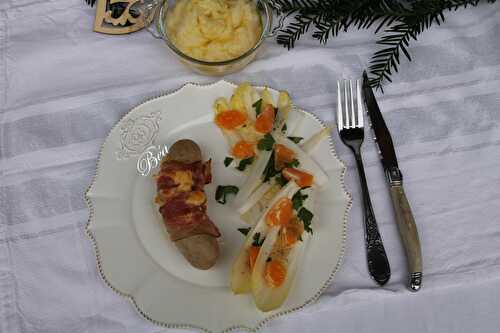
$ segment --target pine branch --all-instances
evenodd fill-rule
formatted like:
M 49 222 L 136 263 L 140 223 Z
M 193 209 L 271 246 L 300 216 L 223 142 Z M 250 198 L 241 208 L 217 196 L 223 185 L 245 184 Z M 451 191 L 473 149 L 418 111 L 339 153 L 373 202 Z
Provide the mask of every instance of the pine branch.
M 373 88 L 381 89 L 385 80 L 391 82 L 391 75 L 398 70 L 401 52 L 410 61 L 412 60 L 408 49 L 412 40 L 416 40 L 420 34 L 434 24 L 439 25 L 445 21 L 444 12 L 478 5 L 481 0 L 410 0 L 405 2 L 396 0 L 361 0 L 357 1 L 347 0 L 271 0 L 272 5 L 283 19 L 288 18 L 289 22 L 280 32 L 277 38 L 277 43 L 289 49 L 295 47 L 295 42 L 313 26 L 315 29 L 311 36 L 324 44 L 328 42 L 329 38 L 337 36 L 341 31 L 347 31 L 351 28 L 362 29 L 368 29 L 376 24 L 375 33 L 382 31 L 382 35 L 376 43 L 384 47 L 373 55 L 370 64 L 370 83 Z M 493 3 L 497 0 L 487 0 L 488 3 Z
M 288 24 L 288 28 L 281 30 L 281 34 L 277 36 L 277 40 L 278 44 L 286 45 L 289 50 L 295 46 L 295 42 L 299 40 L 302 35 L 308 30 L 313 20 L 310 16 L 304 15 L 296 15 L 294 18 L 294 22 Z
M 358 29 L 367 29 L 371 27 L 374 22 L 381 18 L 387 17 L 377 29 L 379 29 L 385 24 L 390 24 L 395 20 L 400 17 L 401 11 L 404 7 L 397 1 L 393 0 L 362 0 L 358 1 L 340 0 L 276 0 L 271 2 L 274 7 L 282 17 L 288 17 L 295 13 L 294 19 L 290 24 L 297 24 L 297 18 L 304 16 L 311 18 L 316 29 L 312 36 L 323 43 L 327 42 L 330 36 L 336 37 L 340 31 L 346 31 L 352 26 Z M 287 38 L 282 38 L 277 42 L 289 49 L 293 47 L 291 44 L 297 40 L 291 40 L 292 35 Z M 299 33 L 294 36 L 300 38 Z M 288 30 L 287 26 L 282 32 Z
M 275 0 L 270 2 L 271 6 L 277 10 L 281 14 L 286 14 L 295 13 L 299 11 L 308 11 L 306 10 L 316 11 L 319 4 L 317 0 L 294 0 L 290 1 L 286 0 Z
M 392 82 L 391 77 L 393 71 L 398 72 L 399 58 L 401 52 L 410 62 L 412 59 L 408 51 L 409 44 L 411 40 L 416 40 L 421 33 L 432 26 L 432 24 L 440 25 L 445 21 L 444 12 L 461 8 L 465 8 L 470 5 L 477 6 L 480 0 L 428 0 L 426 1 L 413 1 L 411 8 L 404 8 L 398 19 L 399 23 L 392 25 L 384 31 L 385 35 L 380 38 L 377 42 L 378 45 L 383 45 L 387 47 L 376 52 L 372 57 L 370 64 L 370 85 L 374 88 L 379 89 L 383 92 L 383 82 L 386 81 Z

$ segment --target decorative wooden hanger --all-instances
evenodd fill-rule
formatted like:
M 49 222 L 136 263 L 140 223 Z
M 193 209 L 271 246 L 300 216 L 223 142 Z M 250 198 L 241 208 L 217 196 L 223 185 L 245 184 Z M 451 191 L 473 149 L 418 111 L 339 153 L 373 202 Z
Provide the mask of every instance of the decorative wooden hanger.
M 94 31 L 109 34 L 128 34 L 139 30 L 145 27 L 145 21 L 148 25 L 152 20 L 155 15 L 150 15 L 144 20 L 144 13 L 139 6 L 143 5 L 143 0 L 97 0 L 97 7 L 94 25 Z

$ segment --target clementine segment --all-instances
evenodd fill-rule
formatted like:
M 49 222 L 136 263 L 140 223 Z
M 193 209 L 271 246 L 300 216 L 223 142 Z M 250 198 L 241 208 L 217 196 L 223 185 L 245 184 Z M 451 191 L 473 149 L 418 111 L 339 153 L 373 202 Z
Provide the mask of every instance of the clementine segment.
M 266 264 L 265 275 L 265 280 L 270 286 L 275 288 L 281 286 L 284 282 L 286 277 L 287 271 L 286 267 L 281 261 L 277 260 L 272 260 Z
M 260 247 L 254 246 L 253 245 L 248 249 L 249 261 L 249 265 L 251 270 L 252 270 L 254 266 L 260 250 Z
M 246 113 L 235 110 L 229 110 L 220 113 L 216 115 L 215 119 L 215 123 L 220 127 L 224 129 L 230 130 L 242 125 L 246 122 L 247 118 Z
M 292 150 L 281 144 L 276 144 L 274 145 L 275 153 L 275 164 L 278 169 L 281 169 L 285 164 L 286 163 L 290 163 L 294 160 L 295 156 L 295 154 Z
M 240 159 L 244 159 L 249 158 L 255 155 L 255 151 L 254 149 L 255 145 L 254 143 L 243 140 L 241 140 L 234 145 L 231 152 L 233 156 Z
M 291 225 L 286 227 L 281 230 L 280 239 L 280 247 L 283 248 L 288 248 L 294 245 L 299 239 L 301 235 L 301 231 L 295 226 Z
M 275 112 L 273 106 L 269 104 L 268 104 L 263 107 L 263 110 L 259 115 L 256 120 L 255 124 L 255 128 L 257 132 L 264 134 L 268 133 L 272 131 L 275 118 Z
M 266 223 L 270 226 L 285 226 L 292 219 L 293 215 L 293 202 L 288 198 L 286 197 L 279 200 L 269 211 L 266 216 Z
M 302 188 L 311 186 L 313 184 L 314 176 L 306 172 L 293 168 L 284 168 L 282 171 L 283 176 L 288 180 L 294 180 L 298 186 Z

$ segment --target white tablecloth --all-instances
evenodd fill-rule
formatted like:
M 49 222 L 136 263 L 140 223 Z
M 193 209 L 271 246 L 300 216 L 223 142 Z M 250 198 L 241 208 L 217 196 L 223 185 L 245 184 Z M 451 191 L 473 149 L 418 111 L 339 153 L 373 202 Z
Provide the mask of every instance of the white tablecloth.
M 87 7 L 81 0 L 1 0 L 0 9 L 0 333 L 174 332 L 150 323 L 138 315 L 131 304 L 108 288 L 98 276 L 93 250 L 84 232 L 89 212 L 82 197 L 95 171 L 97 153 L 107 133 L 123 114 L 146 97 L 178 87 L 188 81 L 207 82 L 215 79 L 195 75 L 180 65 L 161 43 L 144 31 L 127 36 L 109 36 L 92 32 L 94 9 Z M 419 41 L 412 44 L 413 63 L 402 61 L 400 72 L 379 96 L 379 103 L 393 135 L 405 179 L 407 193 L 418 224 L 424 257 L 424 287 L 414 295 L 405 289 L 406 265 L 381 167 L 372 140 L 368 139 L 364 146 L 365 165 L 375 211 L 392 268 L 392 278 L 384 288 L 377 287 L 367 274 L 358 183 L 353 158 L 333 133 L 339 155 L 348 165 L 347 185 L 354 198 L 348 226 L 347 249 L 343 263 L 331 286 L 318 302 L 302 311 L 273 321 L 263 332 L 499 332 L 500 325 L 500 7 L 498 3 L 447 15 L 447 23 L 422 34 Z M 249 81 L 288 90 L 296 104 L 331 122 L 336 101 L 335 82 L 339 77 L 358 77 L 376 48 L 372 31 L 353 31 L 331 40 L 327 48 L 306 37 L 290 53 L 270 41 L 259 59 L 242 72 L 226 77 L 233 82 Z

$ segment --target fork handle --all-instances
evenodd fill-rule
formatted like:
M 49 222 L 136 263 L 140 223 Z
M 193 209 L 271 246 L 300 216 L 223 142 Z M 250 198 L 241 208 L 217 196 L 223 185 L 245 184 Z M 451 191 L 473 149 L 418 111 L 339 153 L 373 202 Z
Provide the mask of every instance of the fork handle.
M 389 280 L 391 272 L 388 260 L 377 225 L 370 198 L 360 150 L 354 152 L 355 157 L 360 180 L 363 198 L 364 208 L 365 240 L 367 255 L 368 270 L 373 279 L 380 285 L 384 285 Z

